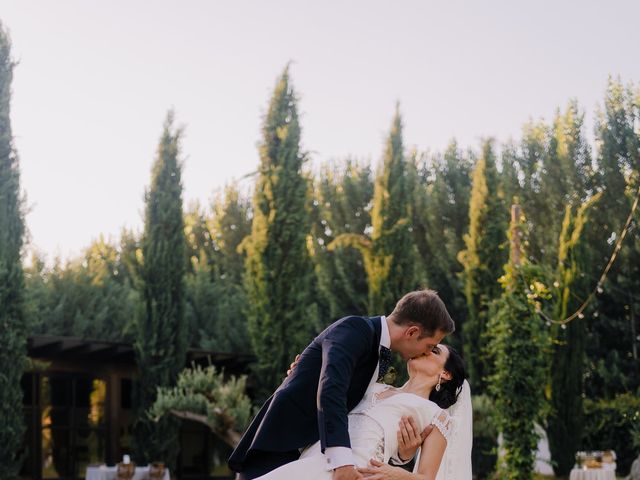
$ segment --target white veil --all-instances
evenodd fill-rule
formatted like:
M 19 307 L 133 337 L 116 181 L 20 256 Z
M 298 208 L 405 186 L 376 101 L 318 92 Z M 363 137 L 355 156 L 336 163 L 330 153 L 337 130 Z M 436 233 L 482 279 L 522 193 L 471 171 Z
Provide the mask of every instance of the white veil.
M 437 475 L 435 480 L 472 480 L 472 474 L 471 460 L 472 440 L 472 408 L 470 387 L 467 381 L 465 380 L 458 398 L 457 402 L 447 410 L 454 422 L 454 429 L 447 443 L 446 449 Z M 419 457 L 416 457 L 415 472 L 419 464 Z

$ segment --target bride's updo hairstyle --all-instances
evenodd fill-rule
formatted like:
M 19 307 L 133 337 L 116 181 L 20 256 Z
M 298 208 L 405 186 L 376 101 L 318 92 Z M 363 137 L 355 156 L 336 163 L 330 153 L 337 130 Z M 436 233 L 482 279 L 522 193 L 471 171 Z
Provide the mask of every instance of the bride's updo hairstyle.
M 458 352 L 450 346 L 445 345 L 449 352 L 448 358 L 443 368 L 450 373 L 452 378 L 448 381 L 442 381 L 439 392 L 434 388 L 431 393 L 429 399 L 443 409 L 448 408 L 456 402 L 459 394 L 461 392 L 463 383 L 466 377 L 466 370 L 464 360 Z

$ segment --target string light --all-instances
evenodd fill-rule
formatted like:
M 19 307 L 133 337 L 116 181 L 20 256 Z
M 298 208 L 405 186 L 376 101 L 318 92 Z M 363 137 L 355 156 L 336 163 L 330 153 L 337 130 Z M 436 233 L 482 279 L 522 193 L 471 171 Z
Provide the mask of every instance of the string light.
M 639 187 L 632 207 L 621 233 L 617 238 L 612 254 L 595 287 L 582 304 L 573 314 L 562 320 L 556 320 L 544 313 L 542 309 L 536 308 L 537 313 L 547 321 L 547 324 L 560 324 L 564 329 L 566 325 L 577 318 L 584 319 L 584 311 L 591 301 L 595 298 L 596 294 L 600 294 L 604 291 L 602 286 L 604 283 L 608 274 L 614 263 L 621 248 L 622 243 L 630 226 L 635 211 L 638 205 L 640 198 L 640 187 Z M 593 317 L 597 317 L 597 312 L 595 312 Z

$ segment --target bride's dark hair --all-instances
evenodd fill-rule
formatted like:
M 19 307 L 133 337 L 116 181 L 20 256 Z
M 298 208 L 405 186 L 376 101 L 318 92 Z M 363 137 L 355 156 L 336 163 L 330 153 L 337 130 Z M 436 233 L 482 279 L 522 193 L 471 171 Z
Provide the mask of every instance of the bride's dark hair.
M 461 355 L 455 349 L 448 345 L 445 345 L 449 352 L 448 358 L 443 368 L 451 374 L 451 380 L 441 383 L 441 387 L 439 391 L 434 388 L 431 393 L 429 399 L 435 403 L 440 407 L 444 409 L 448 408 L 456 402 L 466 376 L 466 370 L 464 361 Z

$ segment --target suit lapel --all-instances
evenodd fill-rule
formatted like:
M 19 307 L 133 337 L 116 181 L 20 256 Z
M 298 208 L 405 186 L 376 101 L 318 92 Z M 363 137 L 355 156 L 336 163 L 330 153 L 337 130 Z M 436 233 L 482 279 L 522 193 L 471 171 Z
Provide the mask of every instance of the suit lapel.
M 371 370 L 371 374 L 369 386 L 371 385 L 371 381 L 375 382 L 376 381 L 373 377 L 374 372 L 378 365 L 379 361 L 380 351 L 380 347 L 382 328 L 382 317 L 372 317 L 371 320 L 374 328 L 375 334 L 375 339 L 373 347 L 372 356 L 375 360 L 373 363 L 373 369 Z
M 375 334 L 375 339 L 374 346 L 376 357 L 378 356 L 381 338 L 382 326 L 382 317 L 370 317 L 369 320 L 374 328 Z
M 357 380 L 353 379 L 357 384 L 357 387 L 352 392 L 355 396 L 351 398 L 348 407 L 350 411 L 363 397 L 373 378 L 374 373 L 378 365 L 380 341 L 382 328 L 381 321 L 381 317 L 368 317 L 367 320 L 373 328 L 374 335 L 370 357 L 366 363 L 366 368 L 362 370 Z

